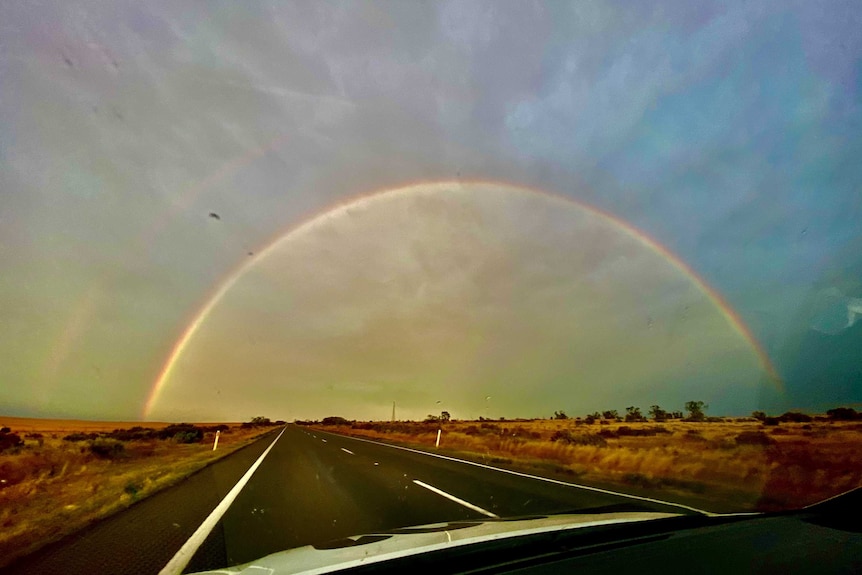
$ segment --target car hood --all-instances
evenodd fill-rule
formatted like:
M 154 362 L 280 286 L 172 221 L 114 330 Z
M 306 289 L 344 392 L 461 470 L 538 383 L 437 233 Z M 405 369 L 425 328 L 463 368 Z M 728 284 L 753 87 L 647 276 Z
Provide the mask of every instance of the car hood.
M 203 572 L 197 575 L 257 575 L 264 573 L 275 575 L 313 574 L 323 573 L 466 545 L 520 536 L 590 527 L 677 517 L 679 514 L 643 512 L 620 512 L 591 514 L 567 514 L 505 520 L 475 521 L 463 521 L 425 525 L 351 537 L 317 545 L 309 545 L 272 554 L 244 565 Z

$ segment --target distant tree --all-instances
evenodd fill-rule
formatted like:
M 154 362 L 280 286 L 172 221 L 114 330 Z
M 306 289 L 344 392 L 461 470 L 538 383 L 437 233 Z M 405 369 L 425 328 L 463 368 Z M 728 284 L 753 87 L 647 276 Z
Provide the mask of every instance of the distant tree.
M 833 409 L 827 410 L 826 414 L 831 420 L 846 421 L 854 420 L 860 418 L 860 414 L 858 414 L 854 408 L 839 407 Z
M 629 422 L 633 422 L 644 421 L 645 419 L 642 414 L 640 408 L 636 406 L 630 406 L 626 408 L 626 412 L 625 421 Z
M 610 420 L 614 420 L 619 418 L 618 411 L 616 410 L 607 410 L 602 412 L 602 418 Z
M 668 413 L 657 405 L 652 405 L 650 408 L 649 413 L 655 421 L 665 421 L 668 417 Z
M 335 416 L 329 416 L 322 419 L 321 422 L 322 425 L 348 425 L 351 423 L 343 417 Z
M 783 422 L 806 423 L 812 421 L 812 417 L 804 413 L 798 412 L 788 411 L 779 417 L 779 420 Z
M 590 425 L 595 423 L 596 422 L 598 418 L 595 417 L 594 414 L 590 414 L 585 417 L 584 422 L 585 423 Z
M 709 406 L 702 401 L 687 401 L 684 408 L 689 412 L 688 421 L 704 421 L 706 418 L 705 411 Z
M 564 420 L 569 419 L 569 418 L 564 411 L 555 411 L 554 414 L 554 419 L 560 420 Z
M 594 419 L 594 420 L 598 420 L 602 418 L 602 414 L 600 412 L 596 411 L 588 415 L 588 417 L 590 417 Z
M 271 421 L 269 418 L 261 416 L 256 416 L 251 418 L 250 423 L 254 426 L 266 426 L 271 425 Z
M 432 423 L 438 423 L 439 421 L 439 417 L 432 414 L 428 414 L 423 422 L 427 424 Z
M 682 411 L 674 411 L 670 413 L 670 418 L 675 419 L 681 419 L 685 416 L 684 415 Z
M 762 421 L 766 419 L 767 418 L 767 414 L 763 411 L 753 411 L 751 415 L 751 417 L 760 421 Z
M 440 417 L 440 421 L 445 422 L 446 422 L 450 421 L 451 417 L 450 413 L 447 411 L 442 411 Z

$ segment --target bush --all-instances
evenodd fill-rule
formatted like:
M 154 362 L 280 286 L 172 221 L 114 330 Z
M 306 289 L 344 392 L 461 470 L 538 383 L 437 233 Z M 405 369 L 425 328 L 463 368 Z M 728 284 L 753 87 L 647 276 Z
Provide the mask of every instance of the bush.
M 744 431 L 735 438 L 737 445 L 759 445 L 764 446 L 773 444 L 774 442 L 767 434 L 762 431 Z
M 336 425 L 348 425 L 351 423 L 343 417 L 335 416 L 324 417 L 320 424 L 327 426 Z
M 158 432 L 159 439 L 173 439 L 179 443 L 193 443 L 203 441 L 204 430 L 192 424 L 184 423 L 173 424 L 166 427 Z
M 704 442 L 709 441 L 704 437 L 703 437 L 700 431 L 693 429 L 688 429 L 682 438 L 690 441 L 699 441 Z
M 783 422 L 806 423 L 812 421 L 812 417 L 806 414 L 799 412 L 786 412 L 777 419 Z
M 763 425 L 768 426 L 776 426 L 780 424 L 780 420 L 776 417 L 767 417 L 763 419 Z
M 632 428 L 628 426 L 620 426 L 617 431 L 618 435 L 621 437 L 625 436 L 642 437 L 651 437 L 660 434 L 670 434 L 671 432 L 663 426 L 656 425 L 654 426 L 639 428 Z
M 114 459 L 120 456 L 124 453 L 124 446 L 122 442 L 114 439 L 103 438 L 99 438 L 92 441 L 89 446 L 89 451 L 98 457 L 105 459 Z
M 23 443 L 19 435 L 14 433 L 6 432 L 0 434 L 0 452 L 17 447 L 21 446 Z
M 180 432 L 174 435 L 173 439 L 178 443 L 184 444 L 197 443 L 203 441 L 203 431 L 199 429 Z
M 132 497 L 133 500 L 137 500 L 140 491 L 142 487 L 140 485 L 133 483 L 127 483 L 124 488 L 124 492 Z
M 554 432 L 550 439 L 553 442 L 558 441 L 572 445 L 589 445 L 603 447 L 607 445 L 606 439 L 600 435 L 588 433 L 589 434 L 574 434 L 568 430 L 561 430 Z
M 99 436 L 94 433 L 75 432 L 64 437 L 63 440 L 68 441 L 74 442 L 91 440 L 95 440 Z
M 158 438 L 158 434 L 155 429 L 149 428 L 145 428 L 138 426 L 127 429 L 117 429 L 106 435 L 107 437 L 121 441 L 139 441 Z
M 842 421 L 852 421 L 860 418 L 860 415 L 853 408 L 839 407 L 833 409 L 827 410 L 826 414 L 831 420 Z
M 521 426 L 519 426 L 512 429 L 512 437 L 518 437 L 535 440 L 541 438 L 541 433 L 527 429 Z

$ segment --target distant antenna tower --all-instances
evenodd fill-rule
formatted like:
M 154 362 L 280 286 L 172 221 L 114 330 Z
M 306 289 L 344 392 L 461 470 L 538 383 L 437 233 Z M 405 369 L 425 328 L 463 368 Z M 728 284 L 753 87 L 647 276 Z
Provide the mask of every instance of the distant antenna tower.
M 395 422 L 395 401 L 393 401 L 392 410 L 391 422 Z

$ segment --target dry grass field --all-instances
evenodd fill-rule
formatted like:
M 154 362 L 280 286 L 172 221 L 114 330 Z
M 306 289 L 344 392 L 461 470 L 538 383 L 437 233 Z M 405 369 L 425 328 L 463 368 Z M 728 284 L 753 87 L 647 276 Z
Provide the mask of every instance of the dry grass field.
M 151 494 L 178 481 L 211 462 L 247 444 L 269 429 L 262 427 L 242 427 L 238 424 L 223 424 L 217 451 L 211 450 L 217 424 L 198 424 L 194 426 L 172 426 L 167 423 L 129 423 L 26 419 L 0 416 L 0 460 L 0 567 L 17 557 L 31 552 L 41 546 L 80 529 L 98 519 L 114 513 Z
M 862 422 L 827 421 L 825 417 L 809 422 L 766 425 L 755 419 L 743 418 L 706 422 L 668 421 L 663 423 L 606 421 L 589 424 L 573 420 L 489 421 L 444 422 L 440 450 L 474 459 L 540 473 L 568 476 L 569 480 L 602 486 L 617 486 L 624 491 L 697 504 L 714 511 L 777 510 L 798 508 L 862 485 Z M 324 430 L 433 449 L 437 426 L 427 423 L 358 423 L 319 427 Z

